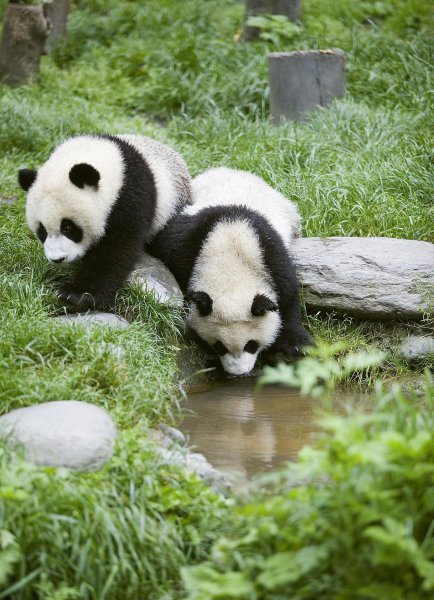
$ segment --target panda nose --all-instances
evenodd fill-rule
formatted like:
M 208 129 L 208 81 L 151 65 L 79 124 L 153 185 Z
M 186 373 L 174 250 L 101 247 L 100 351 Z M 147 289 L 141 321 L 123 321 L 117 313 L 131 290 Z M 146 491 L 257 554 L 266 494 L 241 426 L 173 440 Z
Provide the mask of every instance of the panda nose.
M 52 258 L 52 262 L 56 263 L 60 263 L 64 261 L 65 259 L 65 257 L 59 257 L 61 258 L 53 259 Z

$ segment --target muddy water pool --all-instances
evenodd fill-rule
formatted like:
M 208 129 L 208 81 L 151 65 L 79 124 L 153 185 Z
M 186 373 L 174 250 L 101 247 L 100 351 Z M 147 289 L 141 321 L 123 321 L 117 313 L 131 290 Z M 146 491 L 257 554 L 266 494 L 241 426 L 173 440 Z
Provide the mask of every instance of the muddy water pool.
M 214 467 L 231 476 L 233 480 L 239 484 L 247 482 L 254 474 L 277 468 L 282 462 L 295 459 L 301 447 L 311 442 L 317 428 L 313 419 L 320 402 L 312 398 L 302 397 L 296 392 L 284 387 L 274 386 L 266 386 L 260 392 L 255 389 L 256 379 L 247 379 L 230 380 L 211 384 L 204 390 L 191 392 L 188 399 L 183 406 L 188 413 L 179 428 L 188 436 L 189 444 L 205 456 Z

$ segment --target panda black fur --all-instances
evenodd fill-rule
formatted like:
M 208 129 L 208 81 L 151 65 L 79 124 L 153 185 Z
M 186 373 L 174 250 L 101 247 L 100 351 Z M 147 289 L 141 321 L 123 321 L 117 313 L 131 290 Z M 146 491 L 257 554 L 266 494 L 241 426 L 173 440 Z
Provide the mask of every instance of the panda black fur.
M 302 326 L 298 283 L 290 252 L 292 240 L 300 233 L 300 218 L 295 205 L 253 174 L 224 168 L 210 170 L 193 180 L 193 203 L 171 219 L 166 226 L 153 240 L 148 251 L 165 263 L 175 276 L 191 309 L 187 321 L 192 330 L 219 355 L 224 370 L 233 375 L 247 374 L 254 366 L 257 356 L 263 351 L 297 354 L 302 347 L 312 343 L 311 338 Z
M 69 138 L 57 147 L 48 160 L 38 171 L 23 169 L 19 170 L 19 184 L 27 191 L 26 218 L 29 226 L 43 243 L 47 259 L 53 262 L 74 262 L 81 258 L 81 263 L 73 280 L 59 288 L 58 295 L 64 301 L 84 307 L 109 303 L 136 265 L 149 241 L 175 213 L 191 201 L 190 175 L 181 156 L 166 146 L 147 137 L 131 135 L 86 135 Z

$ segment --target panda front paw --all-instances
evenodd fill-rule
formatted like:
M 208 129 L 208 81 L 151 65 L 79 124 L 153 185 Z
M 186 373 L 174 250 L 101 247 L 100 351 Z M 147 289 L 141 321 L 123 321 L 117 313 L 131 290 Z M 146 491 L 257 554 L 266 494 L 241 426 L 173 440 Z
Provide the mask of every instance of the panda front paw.
M 57 291 L 57 297 L 62 301 L 72 305 L 81 307 L 86 308 L 92 308 L 96 305 L 96 300 L 92 294 L 88 292 L 81 292 L 76 290 L 71 286 L 65 285 Z
M 273 346 L 273 352 L 281 353 L 291 358 L 306 356 L 306 347 L 311 346 L 315 346 L 315 342 L 307 332 L 303 329 L 295 333 L 293 332 L 286 334 L 281 334 Z
M 303 349 L 303 347 L 295 345 L 289 342 L 282 341 L 274 345 L 273 348 L 274 353 L 282 354 L 289 358 L 296 358 L 301 357 L 306 355 Z

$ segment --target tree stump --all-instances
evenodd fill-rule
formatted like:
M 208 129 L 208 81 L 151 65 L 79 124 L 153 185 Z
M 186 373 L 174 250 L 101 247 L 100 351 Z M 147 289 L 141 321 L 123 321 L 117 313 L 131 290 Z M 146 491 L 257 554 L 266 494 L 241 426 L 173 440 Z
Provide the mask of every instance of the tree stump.
M 250 16 L 255 16 L 267 14 L 280 15 L 287 16 L 291 21 L 298 22 L 300 18 L 301 10 L 301 0 L 246 0 L 246 14 L 245 18 L 246 22 Z M 250 41 L 258 38 L 261 32 L 260 28 L 250 26 L 245 23 L 243 30 L 243 40 Z
M 5 11 L 2 42 L 0 49 L 0 75 L 8 84 L 18 84 L 27 83 L 30 79 L 38 76 L 41 56 L 43 52 L 49 29 L 42 5 L 37 6 L 9 3 Z
M 51 26 L 46 44 L 46 52 L 50 51 L 57 40 L 66 34 L 68 17 L 70 9 L 70 0 L 53 0 L 52 2 L 45 5 L 44 10 L 46 16 Z
M 269 55 L 270 107 L 270 111 L 273 122 L 279 124 L 282 118 L 291 119 L 298 121 L 305 121 L 313 109 L 318 106 L 326 106 L 336 97 L 342 97 L 345 93 L 344 51 L 338 49 L 331 50 L 307 51 L 300 51 L 280 53 L 273 53 Z

